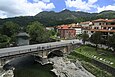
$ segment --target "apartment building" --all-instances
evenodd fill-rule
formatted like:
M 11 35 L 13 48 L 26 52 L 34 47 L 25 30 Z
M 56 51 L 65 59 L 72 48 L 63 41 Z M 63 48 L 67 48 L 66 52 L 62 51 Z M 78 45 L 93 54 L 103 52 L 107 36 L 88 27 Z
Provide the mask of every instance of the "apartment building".
M 115 33 L 115 19 L 96 19 L 98 20 L 93 20 L 92 22 L 92 26 L 91 24 L 89 31 L 88 29 L 88 34 L 91 36 L 93 33 L 98 32 L 102 32 L 104 38 L 105 38 L 109 35 L 113 35 L 111 34 Z
M 67 39 L 71 39 L 76 38 L 76 30 L 72 28 L 71 28 L 67 25 L 60 25 L 62 26 L 57 26 L 57 29 L 60 36 L 60 38 Z

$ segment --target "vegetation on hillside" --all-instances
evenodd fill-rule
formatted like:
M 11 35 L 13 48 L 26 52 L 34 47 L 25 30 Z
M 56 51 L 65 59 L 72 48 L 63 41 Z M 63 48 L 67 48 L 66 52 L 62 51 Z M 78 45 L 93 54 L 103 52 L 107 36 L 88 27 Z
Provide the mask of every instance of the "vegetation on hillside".
M 27 26 L 29 22 L 30 23 L 34 21 L 37 21 L 41 23 L 46 26 L 53 26 L 63 24 L 76 23 L 86 21 L 90 21 L 100 18 L 110 19 L 115 18 L 115 11 L 110 11 L 112 10 L 105 11 L 98 13 L 89 13 L 80 11 L 74 12 L 76 11 L 71 11 L 66 9 L 60 12 L 48 11 L 50 12 L 46 11 L 41 12 L 34 16 L 23 16 L 11 18 L 4 19 L 0 19 L 0 24 L 2 27 L 3 23 L 5 23 L 7 21 L 12 21 L 20 25 L 21 26 Z

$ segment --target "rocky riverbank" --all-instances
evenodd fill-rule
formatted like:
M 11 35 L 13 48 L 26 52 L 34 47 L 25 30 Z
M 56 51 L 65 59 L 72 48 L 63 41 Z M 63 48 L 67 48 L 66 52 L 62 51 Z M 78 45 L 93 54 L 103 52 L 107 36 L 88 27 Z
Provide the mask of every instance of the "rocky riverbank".
M 69 60 L 69 59 L 61 57 L 53 57 L 55 58 L 50 58 L 48 61 L 52 62 L 53 64 L 54 69 L 50 71 L 53 71 L 57 76 L 58 77 L 96 77 L 90 73 L 82 67 L 79 61 L 77 61 L 74 63 Z

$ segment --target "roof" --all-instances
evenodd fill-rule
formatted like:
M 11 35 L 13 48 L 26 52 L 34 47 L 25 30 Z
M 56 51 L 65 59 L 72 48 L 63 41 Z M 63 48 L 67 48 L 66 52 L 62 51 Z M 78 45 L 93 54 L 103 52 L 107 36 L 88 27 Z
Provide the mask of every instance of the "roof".
M 115 19 L 96 19 L 98 20 L 94 20 L 91 22 L 115 22 Z
M 81 28 L 81 26 L 76 24 L 72 24 L 68 25 L 70 28 Z
M 20 32 L 17 36 L 17 37 L 21 37 L 25 36 L 26 37 L 30 37 L 30 35 L 25 32 Z
M 101 30 L 91 29 L 90 31 L 102 32 L 115 32 L 115 30 L 105 30 L 99 29 Z
M 98 20 L 93 20 L 93 22 L 106 22 L 106 19 L 96 19 Z
M 92 22 L 89 21 L 85 21 L 87 22 L 83 22 L 79 23 L 82 25 L 83 24 L 90 24 Z
M 62 25 L 57 27 L 59 29 L 69 29 L 69 26 L 67 25 Z

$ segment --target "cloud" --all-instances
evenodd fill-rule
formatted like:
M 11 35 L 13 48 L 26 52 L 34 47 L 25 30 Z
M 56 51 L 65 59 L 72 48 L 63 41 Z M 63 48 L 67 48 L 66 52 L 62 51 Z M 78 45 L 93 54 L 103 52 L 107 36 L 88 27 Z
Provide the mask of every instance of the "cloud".
M 19 16 L 29 16 L 27 15 L 32 16 L 33 16 L 40 12 L 44 10 L 50 10 L 54 8 L 55 8 L 54 4 L 49 2 L 51 1 L 50 0 L 46 0 L 42 1 L 44 0 L 36 2 L 34 2 L 32 3 L 27 0 L 9 0 L 11 1 L 7 0 L 0 0 L 0 18 L 12 17 Z M 45 1 L 46 1 L 47 2 L 43 2 Z
M 87 11 L 92 9 L 90 8 L 94 8 L 98 7 L 94 4 L 99 0 L 88 0 L 88 2 L 81 0 L 67 0 L 65 1 L 66 7 L 71 7 L 69 8 L 73 7 L 77 9 L 75 10 L 84 10 Z
M 35 2 L 43 1 L 44 2 L 50 2 L 50 0 L 32 0 Z
M 7 16 L 6 16 L 4 11 L 0 11 L 0 18 L 7 18 Z
M 97 7 L 97 12 L 100 12 L 106 10 L 115 10 L 115 5 L 107 5 L 109 6 Z

